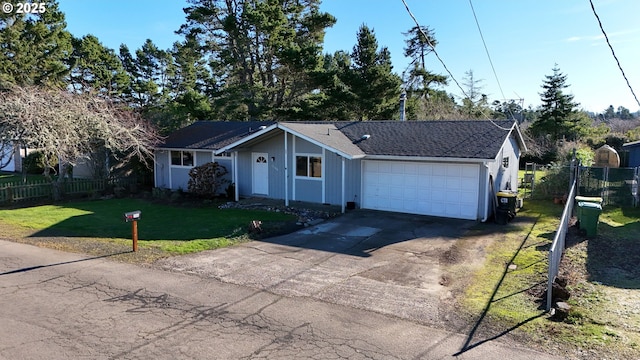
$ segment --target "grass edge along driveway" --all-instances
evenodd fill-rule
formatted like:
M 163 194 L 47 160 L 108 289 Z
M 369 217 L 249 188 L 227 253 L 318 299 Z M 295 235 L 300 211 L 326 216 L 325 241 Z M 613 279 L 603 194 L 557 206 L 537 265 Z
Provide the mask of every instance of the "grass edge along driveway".
M 253 220 L 263 221 L 263 228 L 277 232 L 280 227 L 295 220 L 294 216 L 281 213 L 256 210 L 236 209 L 219 209 L 216 205 L 197 207 L 191 207 L 157 204 L 141 199 L 108 199 L 110 200 L 80 201 L 49 205 L 43 205 L 6 209 L 0 209 L 0 233 L 10 240 L 67 251 L 84 253 L 99 256 L 113 256 L 122 261 L 150 263 L 161 257 L 183 254 L 228 246 L 249 239 L 248 224 Z M 138 223 L 139 243 L 139 250 L 136 254 L 131 253 L 131 224 L 123 221 L 123 213 L 140 209 L 143 215 Z
M 617 282 L 602 277 L 606 275 L 619 274 L 624 266 L 635 269 L 636 260 L 640 254 L 640 243 L 637 238 L 640 228 L 640 209 L 623 209 L 606 207 L 601 217 L 597 237 L 588 239 L 576 234 L 577 230 L 573 228 L 574 237 L 568 244 L 561 266 L 561 276 L 568 278 L 572 311 L 567 321 L 559 322 L 551 320 L 541 307 L 540 300 L 546 286 L 548 263 L 548 250 L 558 225 L 562 207 L 549 200 L 526 200 L 524 208 L 511 223 L 502 227 L 502 235 L 488 247 L 484 264 L 473 273 L 460 301 L 465 312 L 469 314 L 476 323 L 473 332 L 484 333 L 490 337 L 509 333 L 521 337 L 524 342 L 536 343 L 539 349 L 571 358 L 640 358 L 640 306 L 637 299 L 640 294 L 640 278 L 636 276 Z M 479 226 L 476 232 L 481 232 L 484 226 Z

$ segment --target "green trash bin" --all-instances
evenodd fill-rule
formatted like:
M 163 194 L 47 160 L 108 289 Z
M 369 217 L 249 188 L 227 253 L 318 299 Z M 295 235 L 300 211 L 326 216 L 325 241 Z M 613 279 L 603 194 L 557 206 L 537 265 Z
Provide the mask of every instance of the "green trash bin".
M 578 207 L 580 210 L 581 214 L 580 229 L 585 232 L 586 236 L 595 236 L 597 233 L 597 227 L 599 220 L 599 216 L 602 211 L 602 207 L 600 204 L 592 202 L 579 202 Z
M 601 197 L 575 196 L 576 203 L 582 202 L 591 203 L 595 203 L 601 206 L 602 206 L 603 200 Z M 578 224 L 581 222 L 582 218 L 582 209 L 579 205 L 576 210 L 576 216 Z

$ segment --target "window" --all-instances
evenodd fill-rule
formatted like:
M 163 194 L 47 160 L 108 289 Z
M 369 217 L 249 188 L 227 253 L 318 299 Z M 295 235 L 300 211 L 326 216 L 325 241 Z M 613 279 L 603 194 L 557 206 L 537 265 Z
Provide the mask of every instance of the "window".
M 317 156 L 296 156 L 296 176 L 302 177 L 321 178 L 322 176 L 322 158 Z
M 193 166 L 194 162 L 194 153 L 190 151 L 171 151 L 171 165 L 176 166 Z
M 509 166 L 509 157 L 503 157 L 502 164 L 502 165 L 504 168 L 508 168 Z

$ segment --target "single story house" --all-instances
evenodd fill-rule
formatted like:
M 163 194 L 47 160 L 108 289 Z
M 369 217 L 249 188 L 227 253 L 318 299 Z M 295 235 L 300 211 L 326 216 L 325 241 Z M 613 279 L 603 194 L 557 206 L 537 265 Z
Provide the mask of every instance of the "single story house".
M 501 190 L 517 190 L 519 155 L 527 149 L 517 124 L 510 121 L 483 121 L 404 121 L 295 122 L 247 123 L 226 133 L 221 129 L 239 125 L 228 122 L 197 123 L 173 134 L 156 154 L 156 186 L 175 188 L 176 180 L 183 181 L 190 167 L 209 161 L 218 161 L 230 170 L 231 179 L 235 186 L 235 198 L 257 196 L 284 200 L 286 205 L 291 200 L 340 205 L 344 209 L 347 202 L 362 208 L 484 221 L 491 215 L 495 193 Z M 205 129 L 213 131 L 208 138 L 198 143 L 189 138 L 203 138 Z
M 626 143 L 623 145 L 623 149 L 628 152 L 628 167 L 639 167 L 640 165 L 640 141 L 636 141 L 634 142 Z
M 198 121 L 171 134 L 154 150 L 154 183 L 155 187 L 167 188 L 175 190 L 181 189 L 186 191 L 188 187 L 189 172 L 193 167 L 202 165 L 209 162 L 216 162 L 225 167 L 229 172 L 229 179 L 231 179 L 232 167 L 230 154 L 223 152 L 216 154 L 216 151 L 229 144 L 254 133 L 275 123 L 255 121 L 251 122 L 229 121 Z

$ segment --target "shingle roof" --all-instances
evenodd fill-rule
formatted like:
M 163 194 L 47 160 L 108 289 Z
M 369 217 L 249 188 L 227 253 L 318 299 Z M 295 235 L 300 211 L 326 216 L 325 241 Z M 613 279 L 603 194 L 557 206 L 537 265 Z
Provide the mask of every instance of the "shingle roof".
M 440 157 L 450 158 L 491 159 L 495 158 L 514 125 L 512 121 L 467 120 L 451 121 L 375 121 L 309 122 L 279 122 L 279 127 L 295 132 L 327 147 L 352 157 L 373 156 Z M 159 148 L 209 149 L 217 150 L 239 141 L 260 130 L 263 125 L 267 127 L 277 122 L 254 121 L 250 122 L 218 121 L 200 121 L 171 134 Z M 363 141 L 363 135 L 371 136 Z
M 339 131 L 335 124 L 328 122 L 305 123 L 301 122 L 284 122 L 279 124 L 281 126 L 322 144 L 339 152 L 350 155 L 351 157 L 358 156 L 363 156 L 366 154 L 343 133 Z
M 493 159 L 498 153 L 506 138 L 510 133 L 513 125 L 513 121 L 494 121 L 483 120 L 479 121 L 378 121 L 343 122 L 335 123 L 336 127 L 368 155 L 465 158 L 480 159 Z M 364 134 L 371 135 L 367 140 L 361 140 Z
M 199 121 L 188 126 L 178 130 L 169 135 L 162 144 L 157 147 L 162 148 L 193 149 L 208 149 L 215 150 L 219 149 L 259 130 L 261 126 L 268 126 L 275 123 L 272 121 L 252 121 L 248 122 L 234 121 Z

